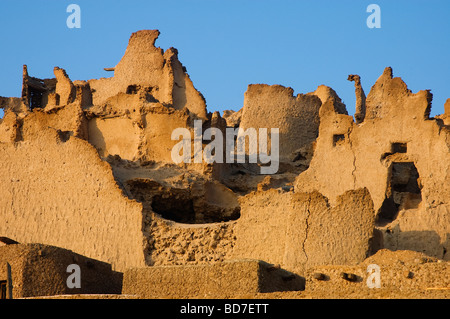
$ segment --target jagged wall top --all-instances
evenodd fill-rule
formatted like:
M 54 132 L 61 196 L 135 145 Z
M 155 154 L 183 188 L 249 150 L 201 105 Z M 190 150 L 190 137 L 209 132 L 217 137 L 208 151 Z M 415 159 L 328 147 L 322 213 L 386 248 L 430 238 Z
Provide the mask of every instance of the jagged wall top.
M 130 38 L 126 51 L 120 62 L 115 66 L 115 78 L 121 81 L 134 82 L 137 84 L 156 84 L 155 81 L 159 79 L 162 75 L 165 63 L 164 53 L 162 49 L 155 47 L 155 42 L 160 33 L 158 30 L 142 30 L 132 34 Z
M 114 77 L 88 81 L 93 91 L 93 104 L 102 104 L 110 97 L 120 93 L 125 93 L 130 86 L 138 86 L 151 88 L 151 93 L 158 102 L 170 105 L 176 109 L 183 109 L 185 106 L 191 112 L 202 118 L 206 118 L 206 102 L 200 92 L 196 90 L 185 69 L 178 59 L 178 51 L 174 48 L 170 48 L 165 51 L 155 46 L 155 42 L 160 33 L 158 30 L 140 30 L 131 35 L 126 51 L 120 62 L 116 65 Z
M 397 114 L 410 114 L 419 118 L 424 118 L 428 120 L 431 108 L 432 93 L 428 90 L 423 90 L 414 94 L 408 88 L 405 82 L 399 77 L 393 77 L 393 72 L 391 67 L 387 67 L 373 86 L 366 100 L 366 118 L 373 119 L 387 117 L 393 117 Z M 404 103 L 407 99 L 413 97 L 417 98 L 418 103 Z

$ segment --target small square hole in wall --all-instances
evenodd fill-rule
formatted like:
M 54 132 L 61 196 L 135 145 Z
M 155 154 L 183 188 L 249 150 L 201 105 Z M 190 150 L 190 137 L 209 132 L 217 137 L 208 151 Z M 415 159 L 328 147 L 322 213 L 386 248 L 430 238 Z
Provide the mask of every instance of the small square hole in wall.
M 333 135 L 333 146 L 335 146 L 343 144 L 345 141 L 345 135 L 343 134 L 337 134 Z
M 407 153 L 407 143 L 392 143 L 391 149 L 392 151 L 392 153 Z
M 126 94 L 137 94 L 139 89 L 140 88 L 136 85 L 130 85 L 127 87 Z
M 58 107 L 60 104 L 60 95 L 59 94 L 55 94 L 55 103 Z

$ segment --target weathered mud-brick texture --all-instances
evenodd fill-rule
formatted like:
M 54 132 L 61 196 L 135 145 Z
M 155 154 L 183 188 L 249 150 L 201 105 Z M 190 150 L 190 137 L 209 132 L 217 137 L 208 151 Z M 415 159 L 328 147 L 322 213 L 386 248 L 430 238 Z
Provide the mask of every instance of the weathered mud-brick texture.
M 115 182 L 110 166 L 99 158 L 95 149 L 84 140 L 72 137 L 63 142 L 57 132 L 51 129 L 40 131 L 38 136 L 17 145 L 0 143 L 0 183 L 2 191 L 0 198 L 0 234 L 24 243 L 44 243 L 72 250 L 77 253 L 113 264 L 114 269 L 123 269 L 127 267 L 144 265 L 142 225 L 142 205 L 125 197 Z
M 278 289 L 291 289 L 296 277 L 276 275 L 278 267 L 267 267 L 261 262 L 230 262 L 249 258 L 266 261 L 298 274 L 305 274 L 314 269 L 328 273 L 330 286 L 338 287 L 337 269 L 347 269 L 362 278 L 363 262 L 386 250 L 418 252 L 440 260 L 450 260 L 450 98 L 445 105 L 445 114 L 430 117 L 432 95 L 429 89 L 412 93 L 400 78 L 393 77 L 392 68 L 386 68 L 366 97 L 358 74 L 347 77 L 355 82 L 356 112 L 352 117 L 335 91 L 322 84 L 314 92 L 294 95 L 294 89 L 279 85 L 249 84 L 242 109 L 236 112 L 207 112 L 206 103 L 191 81 L 174 48 L 164 50 L 156 46 L 159 30 L 143 30 L 131 34 L 125 54 L 116 66 L 106 66 L 112 77 L 73 82 L 61 67 L 53 68 L 54 78 L 42 79 L 29 75 L 27 65 L 23 66 L 22 96 L 14 98 L 0 97 L 0 107 L 5 112 L 0 124 L 0 237 L 7 237 L 6 244 L 16 241 L 26 245 L 34 243 L 53 245 L 111 265 L 112 270 L 125 271 L 130 268 L 128 286 L 144 296 L 196 296 L 224 292 L 230 297 L 240 293 L 256 293 Z M 172 150 L 179 141 L 171 138 L 175 128 L 185 128 L 192 145 L 196 121 L 202 119 L 202 133 L 209 128 L 229 129 L 260 133 L 259 129 L 279 128 L 280 161 L 275 175 L 261 175 L 262 163 L 173 163 Z M 28 296 L 63 292 L 64 279 L 59 268 L 55 272 L 57 290 L 50 290 L 37 268 L 26 268 L 34 264 L 44 267 L 42 254 L 18 249 L 17 254 L 25 257 L 19 261 L 6 258 L 14 269 L 27 269 L 27 278 L 37 278 L 36 290 L 29 290 Z M 446 271 L 448 262 L 428 266 L 411 266 L 401 284 L 411 291 L 426 284 L 445 285 L 445 280 L 419 278 Z M 387 266 L 380 265 L 386 276 L 389 289 L 398 278 Z M 363 281 L 346 281 L 341 287 L 348 288 L 365 286 Z M 204 139 L 201 148 L 212 145 Z M 192 160 L 199 150 L 190 153 Z M 401 263 L 391 269 L 401 269 Z
M 145 227 L 144 234 L 147 238 L 146 260 L 148 265 L 178 265 L 201 264 L 217 262 L 221 262 L 230 258 L 235 242 L 235 236 L 233 231 L 236 222 L 217 223 L 194 225 L 176 223 L 153 217 L 152 221 Z
M 318 96 L 311 94 L 303 94 L 293 95 L 293 89 L 277 85 L 268 85 L 258 84 L 249 86 L 245 94 L 244 103 L 240 124 L 241 129 L 253 128 L 257 130 L 263 128 L 267 128 L 269 133 L 271 128 L 279 128 L 280 160 L 288 160 L 291 153 L 311 143 L 317 138 L 319 123 L 319 109 L 322 103 Z
M 122 92 L 126 93 L 129 88 L 147 87 L 152 89 L 152 95 L 158 102 L 170 104 L 176 109 L 188 108 L 190 112 L 197 115 L 201 118 L 206 118 L 206 104 L 202 95 L 194 88 L 193 84 L 182 65 L 178 59 L 178 53 L 176 49 L 170 48 L 164 52 L 161 48 L 155 47 L 155 42 L 159 35 L 159 30 L 142 30 L 132 34 L 129 41 L 127 49 L 124 56 L 115 68 L 114 77 L 89 81 L 90 87 L 94 90 L 93 97 L 93 103 L 97 105 L 102 104 L 110 97 Z
M 215 263 L 206 265 L 174 266 L 158 266 L 143 268 L 133 268 L 126 271 L 124 275 L 123 294 L 137 295 L 143 298 L 192 298 L 213 297 L 222 298 L 239 294 L 281 291 L 304 290 L 304 278 L 265 262 L 257 260 L 233 260 L 220 263 Z
M 376 291 L 385 298 L 396 298 L 403 292 L 409 291 L 410 295 L 423 296 L 433 293 L 435 291 L 441 291 L 443 297 L 450 284 L 450 276 L 447 263 L 427 256 L 422 253 L 411 251 L 401 250 L 394 252 L 384 249 L 357 265 L 331 265 L 315 266 L 309 269 L 305 274 L 307 288 L 323 297 L 332 295 L 337 296 L 344 296 L 347 298 L 359 298 L 367 296 Z M 370 285 L 376 284 L 373 278 L 374 270 L 370 267 L 379 266 L 379 270 L 380 279 L 378 288 L 370 288 L 367 283 L 368 280 Z M 354 275 L 354 280 L 346 280 L 342 277 L 344 273 Z M 323 279 L 318 280 L 317 274 L 321 274 Z M 343 294 L 342 291 L 348 291 Z
M 386 68 L 372 88 L 366 99 L 366 115 L 362 123 L 356 124 L 351 116 L 338 113 L 332 100 L 323 104 L 320 110 L 320 126 L 314 154 L 308 170 L 298 176 L 295 183 L 295 190 L 301 192 L 317 190 L 323 194 L 333 203 L 338 195 L 350 190 L 364 187 L 368 189 L 373 200 L 377 223 L 382 238 L 380 246 L 394 250 L 403 249 L 424 252 L 437 258 L 450 259 L 450 209 L 449 205 L 450 191 L 450 128 L 430 116 L 432 94 L 427 89 L 413 94 L 400 77 L 393 77 L 392 68 Z
M 77 254 L 73 253 L 72 251 L 53 246 L 38 244 L 13 244 L 15 245 L 0 246 L 0 281 L 7 281 L 8 275 L 6 265 L 7 262 L 10 267 L 12 286 L 12 296 L 14 299 L 19 298 L 41 296 L 49 296 L 69 294 L 117 294 L 121 293 L 122 285 L 122 274 L 111 270 L 111 265 L 106 263 Z M 80 287 L 69 288 L 67 284 L 67 279 L 74 271 L 67 272 L 67 266 L 74 264 L 80 267 Z
M 373 206 L 369 193 L 365 188 L 347 192 L 338 198 L 336 205 L 331 206 L 326 198 L 318 192 L 293 194 L 294 193 L 281 193 L 275 190 L 250 194 L 242 201 L 241 212 L 241 218 L 235 228 L 236 244 L 233 253 L 234 258 L 245 256 L 249 258 L 257 258 L 273 263 L 278 263 L 287 269 L 301 270 L 314 265 L 323 264 L 355 264 L 364 260 L 369 254 L 374 225 Z

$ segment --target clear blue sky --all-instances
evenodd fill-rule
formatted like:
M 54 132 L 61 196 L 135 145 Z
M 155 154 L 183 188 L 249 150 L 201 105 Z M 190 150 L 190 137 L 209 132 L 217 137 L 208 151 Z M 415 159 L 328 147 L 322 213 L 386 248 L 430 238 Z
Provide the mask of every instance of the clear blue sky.
M 387 65 L 393 67 L 394 76 L 401 76 L 413 92 L 429 88 L 434 95 L 432 115 L 443 113 L 443 104 L 450 95 L 450 0 L 391 0 L 387 1 L 341 0 L 292 1 L 208 0 L 160 1 L 46 0 L 0 0 L 0 96 L 21 96 L 22 65 L 27 64 L 30 75 L 42 78 L 54 77 L 53 66 L 65 68 L 72 81 L 111 76 L 102 68 L 115 66 L 124 54 L 130 34 L 141 29 L 159 29 L 161 34 L 156 44 L 164 49 L 175 46 L 179 51 L 179 57 L 197 88 L 205 96 L 209 111 L 241 108 L 248 84 L 256 83 L 279 84 L 293 88 L 296 94 L 314 91 L 321 83 L 332 87 L 344 101 L 350 114 L 354 113 L 355 100 L 353 83 L 347 81 L 348 74 L 360 74 L 366 94 Z M 67 7 L 71 2 L 81 6 L 81 29 L 70 29 L 66 27 Z M 373 2 L 381 7 L 381 29 L 369 29 L 366 24 L 367 6 Z

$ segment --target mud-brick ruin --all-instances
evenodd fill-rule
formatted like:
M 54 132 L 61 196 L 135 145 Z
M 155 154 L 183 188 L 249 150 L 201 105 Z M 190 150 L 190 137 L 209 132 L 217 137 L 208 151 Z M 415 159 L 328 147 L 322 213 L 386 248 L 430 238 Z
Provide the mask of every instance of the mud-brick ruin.
M 44 79 L 33 76 L 33 66 L 23 66 L 22 97 L 0 97 L 0 107 L 5 111 L 0 123 L 0 289 L 6 298 L 95 294 L 109 298 L 238 297 L 302 298 L 315 297 L 449 297 L 450 278 L 450 99 L 446 101 L 444 114 L 430 118 L 432 95 L 429 90 L 412 93 L 390 67 L 386 68 L 366 96 L 359 75 L 348 75 L 349 85 L 355 85 L 356 113 L 352 117 L 334 89 L 321 84 L 314 92 L 294 95 L 293 88 L 276 85 L 250 84 L 245 94 L 243 107 L 240 111 L 208 112 L 205 99 L 192 83 L 174 48 L 164 50 L 155 46 L 159 30 L 143 30 L 132 34 L 124 56 L 115 67 L 103 66 L 111 77 L 81 81 L 72 80 L 62 67 L 54 67 L 54 78 Z M 173 163 L 171 150 L 180 141 L 170 138 L 174 128 L 186 128 L 194 135 L 194 121 L 202 120 L 202 129 L 279 128 L 279 168 L 276 174 L 260 175 L 261 163 Z M 71 264 L 81 265 L 82 277 L 81 288 L 67 289 L 67 267 Z M 377 264 L 381 269 L 381 288 L 370 289 L 366 284 L 368 264 Z

